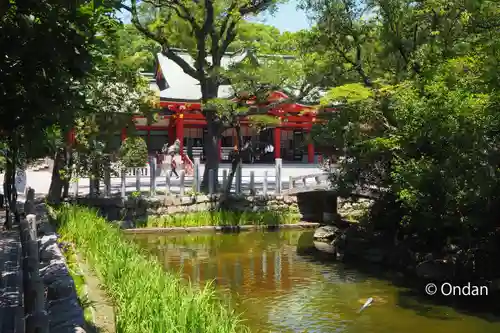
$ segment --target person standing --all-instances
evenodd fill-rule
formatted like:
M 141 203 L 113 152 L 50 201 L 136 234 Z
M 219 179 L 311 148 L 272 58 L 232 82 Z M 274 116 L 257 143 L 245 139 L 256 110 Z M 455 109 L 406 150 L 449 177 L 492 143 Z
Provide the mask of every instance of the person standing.
M 177 165 L 174 154 L 171 159 L 171 171 L 170 175 L 173 176 L 171 175 L 175 174 L 176 178 L 179 178 L 179 176 L 176 170 Z

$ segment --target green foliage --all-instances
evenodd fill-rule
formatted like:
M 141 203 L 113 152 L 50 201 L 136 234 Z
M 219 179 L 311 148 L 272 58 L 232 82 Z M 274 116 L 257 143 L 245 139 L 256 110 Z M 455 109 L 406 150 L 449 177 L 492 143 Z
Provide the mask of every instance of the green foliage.
M 366 100 L 374 97 L 374 92 L 370 89 L 363 85 L 359 83 L 353 83 L 336 87 L 331 89 L 321 100 L 321 104 L 326 106 L 330 105 L 335 102 L 342 103 L 353 103 Z
M 120 161 L 123 166 L 127 168 L 143 167 L 146 165 L 148 157 L 147 145 L 145 141 L 140 137 L 129 137 L 124 140 L 120 149 L 119 153 L 120 157 Z
M 58 233 L 65 239 L 74 243 L 78 251 L 88 262 L 112 300 L 116 311 L 116 330 L 122 332 L 149 332 L 153 333 L 170 332 L 195 332 L 220 333 L 247 332 L 246 328 L 242 326 L 236 314 L 216 299 L 213 289 L 209 286 L 196 290 L 193 286 L 183 283 L 180 276 L 165 271 L 156 258 L 145 256 L 139 246 L 124 238 L 119 230 L 110 225 L 105 219 L 97 216 L 96 212 L 80 207 L 63 207 L 57 214 Z
M 329 117 L 324 117 L 325 123 L 315 126 L 312 136 L 317 146 L 341 156 L 338 171 L 332 175 L 332 181 L 341 188 L 370 185 L 386 189 L 385 201 L 383 214 L 375 214 L 386 232 L 397 229 L 420 245 L 415 250 L 433 251 L 451 243 L 467 249 L 492 241 L 500 212 L 497 207 L 500 200 L 500 163 L 498 127 L 500 122 L 498 89 L 499 29 L 488 29 L 500 22 L 499 2 L 483 1 L 474 4 L 441 0 L 409 4 L 406 0 L 387 1 L 383 0 L 361 1 L 330 0 L 326 1 L 306 1 L 306 7 L 318 18 L 319 28 L 317 41 L 310 41 L 324 57 L 329 57 L 342 68 L 342 84 L 329 91 L 322 101 L 323 106 L 341 101 L 340 110 Z M 362 17 L 371 10 L 370 18 Z
M 274 226 L 284 224 L 293 224 L 299 222 L 298 214 L 293 214 L 283 211 L 267 211 L 258 213 L 254 212 L 213 211 L 215 212 L 200 212 L 185 214 L 171 215 L 159 218 L 148 218 L 145 227 L 190 227 L 213 226 L 238 226 L 245 225 L 268 226 Z
M 133 24 L 125 24 L 123 27 L 117 30 L 118 60 L 119 63 L 135 70 L 141 70 L 147 72 L 155 72 L 156 57 L 156 53 L 160 52 L 161 48 L 158 44 L 151 40 L 147 39 L 135 28 Z

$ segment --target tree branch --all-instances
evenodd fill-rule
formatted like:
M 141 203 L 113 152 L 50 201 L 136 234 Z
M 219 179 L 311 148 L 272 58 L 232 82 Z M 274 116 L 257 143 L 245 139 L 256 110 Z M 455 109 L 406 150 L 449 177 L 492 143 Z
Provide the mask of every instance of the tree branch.
M 138 17 L 137 8 L 137 0 L 131 0 L 131 7 L 128 7 L 132 16 L 131 20 L 134 25 L 145 37 L 157 42 L 162 46 L 162 54 L 168 58 L 173 61 L 182 68 L 185 73 L 198 80 L 198 74 L 193 67 L 182 58 L 175 53 L 175 52 L 171 50 L 167 37 L 157 34 L 152 33 L 149 29 L 141 24 Z
M 219 67 L 220 65 L 219 49 L 219 43 L 218 45 L 219 37 L 215 28 L 215 13 L 213 4 L 212 0 L 205 0 L 205 7 L 206 11 L 205 20 L 203 28 L 205 35 L 210 34 L 211 42 L 211 53 L 212 57 L 213 67 Z
M 163 5 L 174 10 L 179 17 L 188 22 L 191 26 L 194 32 L 201 30 L 201 28 L 196 21 L 195 17 L 192 14 L 190 10 L 182 1 L 178 0 L 168 0 L 163 2 L 158 6 L 160 7 Z M 182 14 L 181 12 L 182 9 Z
M 229 46 L 234 40 L 236 36 L 236 32 L 235 30 L 238 20 L 234 19 L 232 19 L 228 25 L 224 32 L 224 36 L 223 40 L 221 35 L 222 42 L 219 51 L 219 55 L 222 56 L 227 50 Z
M 162 54 L 166 56 L 168 58 L 173 61 L 179 66 L 182 68 L 185 73 L 198 80 L 200 80 L 199 76 L 197 71 L 181 57 L 178 55 L 168 47 L 162 49 Z

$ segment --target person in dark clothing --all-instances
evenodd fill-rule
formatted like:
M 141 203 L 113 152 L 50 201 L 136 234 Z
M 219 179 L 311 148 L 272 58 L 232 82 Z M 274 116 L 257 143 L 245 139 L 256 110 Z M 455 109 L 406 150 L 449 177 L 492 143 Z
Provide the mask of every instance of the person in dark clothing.
M 174 174 L 177 177 L 175 178 L 179 178 L 179 176 L 176 170 L 176 165 L 175 156 L 172 156 L 171 165 L 171 173 L 170 175 Z

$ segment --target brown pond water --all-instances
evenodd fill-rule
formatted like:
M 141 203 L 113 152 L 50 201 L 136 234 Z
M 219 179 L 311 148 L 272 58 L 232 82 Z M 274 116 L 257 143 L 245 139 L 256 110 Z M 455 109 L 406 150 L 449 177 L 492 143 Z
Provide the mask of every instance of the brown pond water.
M 252 332 L 295 332 L 328 333 L 337 332 L 360 333 L 500 333 L 500 323 L 493 318 L 484 319 L 478 316 L 461 313 L 449 307 L 435 305 L 414 296 L 408 295 L 408 290 L 395 286 L 387 279 L 374 277 L 334 262 L 321 263 L 312 255 L 299 255 L 297 249 L 310 245 L 311 231 L 290 231 L 274 232 L 251 232 L 236 234 L 205 234 L 139 235 L 133 236 L 139 244 L 149 249 L 168 270 L 180 271 L 185 278 L 200 284 L 215 279 L 217 289 L 222 295 L 229 297 L 235 308 L 240 313 Z M 361 313 L 356 313 L 369 297 L 375 298 L 373 304 Z

